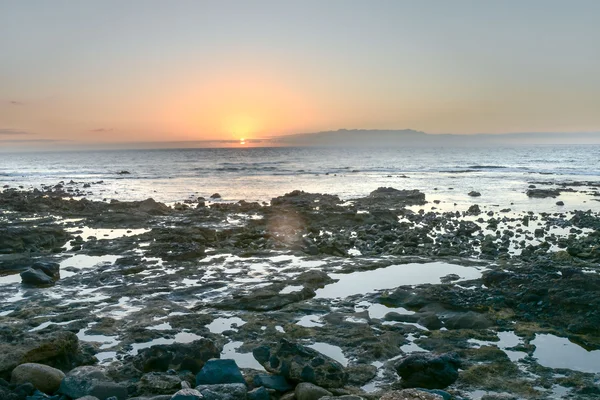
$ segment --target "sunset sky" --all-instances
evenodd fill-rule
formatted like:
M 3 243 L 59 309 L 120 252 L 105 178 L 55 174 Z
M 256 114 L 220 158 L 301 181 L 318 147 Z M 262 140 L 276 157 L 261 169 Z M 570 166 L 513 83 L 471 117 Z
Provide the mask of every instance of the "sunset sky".
M 395 129 L 409 128 L 434 133 L 569 132 L 600 132 L 600 1 L 505 0 L 501 1 L 357 1 L 353 0 L 253 1 L 132 1 L 57 1 L 0 0 L 0 141 L 61 140 L 94 142 L 208 140 L 236 140 L 344 128 Z

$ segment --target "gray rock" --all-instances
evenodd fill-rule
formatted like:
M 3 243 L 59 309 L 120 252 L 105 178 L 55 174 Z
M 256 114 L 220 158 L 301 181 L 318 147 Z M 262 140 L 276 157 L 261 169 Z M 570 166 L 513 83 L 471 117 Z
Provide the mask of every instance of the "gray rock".
M 444 326 L 448 329 L 452 330 L 457 329 L 486 329 L 493 325 L 492 322 L 483 315 L 475 312 L 470 311 L 468 312 L 451 316 L 444 321 Z
M 196 385 L 210 385 L 221 384 L 240 383 L 245 384 L 245 380 L 234 360 L 224 359 L 211 359 L 206 363 L 202 369 L 196 376 Z
M 481 193 L 476 191 L 472 191 L 467 194 L 472 197 L 477 197 L 481 196 Z
M 136 397 L 130 398 L 127 400 L 171 400 L 172 396 L 173 395 L 160 395 L 156 396 L 152 396 L 146 397 L 148 396 Z M 182 400 L 184 399 L 180 399 L 178 400 Z
M 246 400 L 247 396 L 247 388 L 245 384 L 239 383 L 229 383 L 227 384 L 199 385 L 195 389 L 200 392 L 204 400 Z
M 295 381 L 312 383 L 327 388 L 334 388 L 343 387 L 348 381 L 348 375 L 343 366 L 338 362 L 324 355 L 313 349 L 283 339 L 277 344 L 261 346 L 253 350 L 253 354 L 256 360 L 268 371 L 275 374 L 281 375 L 290 380 Z
M 12 371 L 11 378 L 11 383 L 19 385 L 28 382 L 32 383 L 36 389 L 48 394 L 52 394 L 57 391 L 62 380 L 66 376 L 63 372 L 55 368 L 43 364 L 31 363 L 26 363 L 18 366 Z
M 393 391 L 386 393 L 382 396 L 381 396 L 380 400 L 444 400 L 441 396 L 437 394 L 431 393 L 416 389 L 405 389 L 398 391 Z
M 143 375 L 137 385 L 139 394 L 172 394 L 181 388 L 181 380 L 179 376 L 164 373 L 152 372 Z
M 90 366 L 83 366 L 74 369 L 68 373 L 61 383 L 59 391 L 60 393 L 76 399 L 87 395 L 91 395 L 97 397 L 101 400 L 105 400 L 113 395 L 119 400 L 123 400 L 127 398 L 128 392 L 126 387 L 111 381 L 107 377 L 99 368 Z
M 295 391 L 295 396 L 297 400 L 317 400 L 325 396 L 333 396 L 333 394 L 327 390 L 319 386 L 312 384 L 313 383 L 302 382 L 296 386 Z
M 134 364 L 136 368 L 144 372 L 164 372 L 170 369 L 181 370 L 188 370 L 195 374 L 199 372 L 207 361 L 213 358 L 218 358 L 223 348 L 208 339 L 200 339 L 189 343 L 177 343 L 170 345 L 155 345 L 150 348 L 141 350 L 134 358 Z
M 86 396 L 82 397 L 81 397 L 75 400 L 100 400 L 97 397 L 89 395 Z
M 171 400 L 199 400 L 203 399 L 203 397 L 201 393 L 197 390 L 189 388 L 185 388 L 180 390 L 173 395 L 170 399 Z
M 341 396 L 325 396 L 320 398 L 320 400 L 365 400 L 364 398 L 359 396 L 353 395 L 345 395 Z

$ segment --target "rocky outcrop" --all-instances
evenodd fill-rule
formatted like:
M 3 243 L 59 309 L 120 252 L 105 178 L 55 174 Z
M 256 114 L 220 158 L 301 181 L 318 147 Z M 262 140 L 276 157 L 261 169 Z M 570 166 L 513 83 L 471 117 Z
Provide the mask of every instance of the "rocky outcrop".
M 438 355 L 427 353 L 420 353 L 410 355 L 400 360 L 396 367 L 397 373 L 402 377 L 401 386 L 408 388 L 420 387 L 430 389 L 442 389 L 454 383 L 458 378 L 458 369 L 461 364 L 457 354 L 455 353 L 449 353 Z
M 199 372 L 208 360 L 219 357 L 222 350 L 222 346 L 218 346 L 214 341 L 207 339 L 200 339 L 187 344 L 177 343 L 170 345 L 156 345 L 149 348 L 140 350 L 138 354 L 134 357 L 133 363 L 138 370 L 145 372 L 165 372 L 170 369 L 179 370 L 187 370 L 195 374 Z

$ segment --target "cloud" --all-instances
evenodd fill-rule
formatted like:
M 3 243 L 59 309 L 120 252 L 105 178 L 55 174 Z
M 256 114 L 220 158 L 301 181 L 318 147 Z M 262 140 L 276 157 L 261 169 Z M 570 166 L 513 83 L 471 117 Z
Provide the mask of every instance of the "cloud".
M 16 106 L 21 106 L 26 104 L 23 102 L 18 101 L 14 100 L 11 100 L 10 102 L 9 100 L 9 104 Z
M 29 132 L 25 131 L 10 129 L 0 129 L 0 136 L 5 136 L 5 135 L 9 136 L 24 135 L 33 135 L 34 133 Z
M 110 132 L 114 130 L 113 128 L 98 128 L 90 130 L 90 132 L 97 133 Z

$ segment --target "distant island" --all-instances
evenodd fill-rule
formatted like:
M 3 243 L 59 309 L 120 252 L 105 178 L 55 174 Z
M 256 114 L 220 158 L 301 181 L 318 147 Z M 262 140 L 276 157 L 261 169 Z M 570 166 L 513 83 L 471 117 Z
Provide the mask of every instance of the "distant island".
M 493 134 L 430 134 L 412 129 L 394 130 L 343 129 L 335 131 L 324 131 L 320 132 L 295 134 L 271 138 L 267 141 L 280 146 L 300 146 L 353 147 L 411 147 L 454 146 L 458 147 L 469 146 L 536 144 L 600 144 L 600 132 L 572 133 L 548 132 Z

